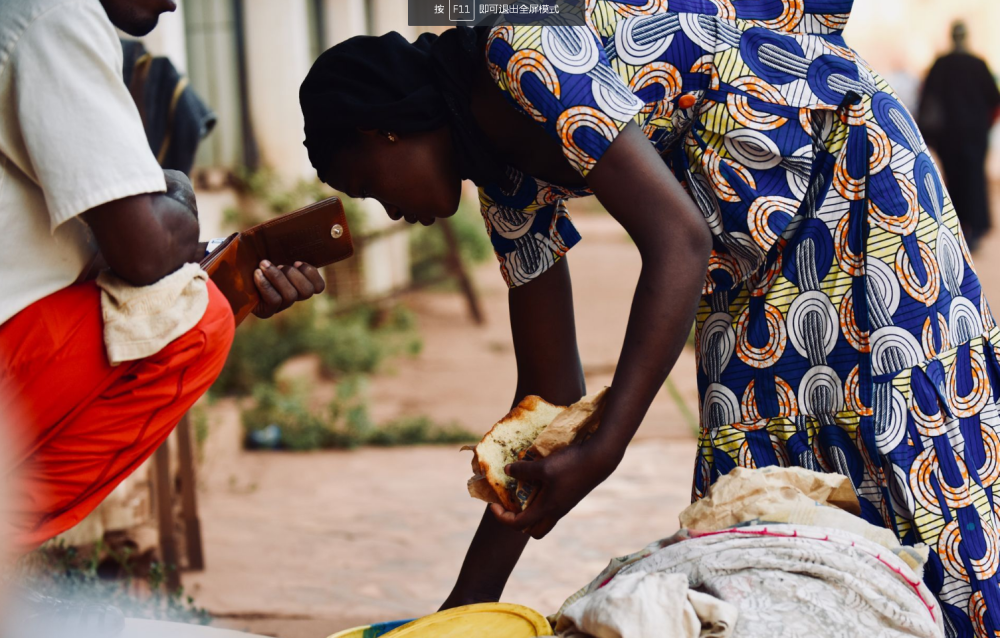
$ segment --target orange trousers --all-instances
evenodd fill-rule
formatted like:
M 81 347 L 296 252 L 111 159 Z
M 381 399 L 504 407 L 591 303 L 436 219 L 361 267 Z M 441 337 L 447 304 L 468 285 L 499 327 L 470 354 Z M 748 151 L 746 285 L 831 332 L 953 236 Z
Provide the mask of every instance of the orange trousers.
M 206 391 L 222 369 L 234 335 L 234 320 L 229 304 L 213 283 L 209 282 L 209 306 L 199 324 L 148 359 L 110 366 L 105 352 L 99 290 L 92 282 L 68 287 L 27 307 L 0 327 L 0 420 L 6 421 L 13 442 L 0 439 L 0 445 L 12 451 L 4 474 L 12 478 L 13 512 L 7 527 L 13 529 L 14 552 L 26 552 L 79 523 L 126 477 L 137 469 L 164 441 L 190 406 Z

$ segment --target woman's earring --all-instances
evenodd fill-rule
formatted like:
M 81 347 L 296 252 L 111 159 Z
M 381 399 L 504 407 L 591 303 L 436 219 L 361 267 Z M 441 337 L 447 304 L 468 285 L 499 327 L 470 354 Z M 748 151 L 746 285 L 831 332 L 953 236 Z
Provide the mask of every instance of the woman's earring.
M 393 143 L 397 141 L 397 138 L 395 134 L 391 132 L 387 132 L 386 135 L 387 139 L 391 142 L 393 142 Z

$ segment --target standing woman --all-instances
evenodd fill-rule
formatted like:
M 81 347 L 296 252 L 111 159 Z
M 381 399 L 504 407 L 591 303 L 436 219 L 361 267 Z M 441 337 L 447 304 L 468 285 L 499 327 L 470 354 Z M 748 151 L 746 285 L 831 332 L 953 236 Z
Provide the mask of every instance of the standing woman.
M 683 347 L 692 320 L 696 319 L 702 429 L 692 495 L 700 499 L 714 480 L 737 466 L 795 465 L 851 477 L 866 520 L 893 530 L 904 542 L 930 545 L 926 580 L 943 605 L 950 636 L 986 636 L 1000 630 L 1000 553 L 993 487 L 1000 476 L 998 333 L 943 184 L 912 119 L 883 80 L 843 42 L 852 0 L 598 0 L 589 0 L 569 26 L 505 24 L 485 30 L 456 29 L 409 44 L 398 35 L 352 38 L 321 55 L 301 88 L 309 155 L 322 180 L 353 197 L 373 196 L 393 218 L 428 224 L 457 210 L 461 177 L 478 184 L 484 219 L 507 282 L 519 379 L 515 401 L 530 393 L 567 405 L 585 393 L 576 343 L 567 252 L 580 238 L 567 215 L 566 200 L 593 194 L 636 242 L 643 264 L 602 427 L 590 441 L 541 461 L 511 465 L 510 475 L 542 485 L 532 505 L 518 516 L 495 509 L 484 516 L 447 606 L 497 599 L 531 532 L 537 539 L 612 472 Z

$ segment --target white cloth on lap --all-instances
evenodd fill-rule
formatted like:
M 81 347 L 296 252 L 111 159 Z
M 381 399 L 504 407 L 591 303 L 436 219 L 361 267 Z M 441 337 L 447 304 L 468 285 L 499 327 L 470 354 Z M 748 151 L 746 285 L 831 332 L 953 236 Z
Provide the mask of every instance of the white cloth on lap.
M 203 317 L 208 305 L 207 273 L 198 264 L 190 263 L 150 286 L 134 287 L 108 271 L 101 272 L 96 282 L 101 291 L 101 304 L 104 326 L 104 339 L 110 365 L 146 358 L 156 353 L 168 344 L 195 326 Z

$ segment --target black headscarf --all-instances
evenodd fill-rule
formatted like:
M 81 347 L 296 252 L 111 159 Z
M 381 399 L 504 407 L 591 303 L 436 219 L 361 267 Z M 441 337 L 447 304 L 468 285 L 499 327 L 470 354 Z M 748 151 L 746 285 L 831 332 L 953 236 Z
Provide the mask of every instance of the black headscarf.
M 439 35 L 424 33 L 412 44 L 395 31 L 382 36 L 356 36 L 329 49 L 317 59 L 300 88 L 300 102 L 305 122 L 305 144 L 313 167 L 318 171 L 327 166 L 336 152 L 342 149 L 345 141 L 354 139 L 358 129 L 379 129 L 402 133 L 426 132 L 447 125 L 451 131 L 462 177 L 483 184 L 503 180 L 506 167 L 497 160 L 489 142 L 474 120 L 469 105 L 474 74 L 480 61 L 477 32 L 470 28 L 458 27 Z

